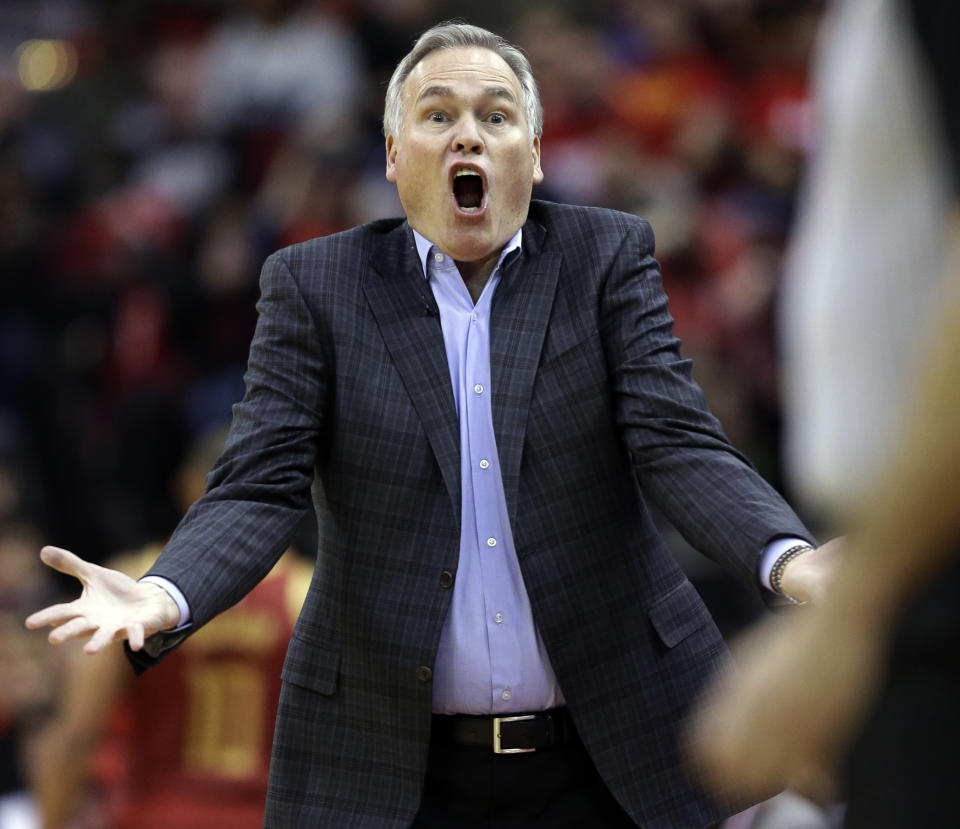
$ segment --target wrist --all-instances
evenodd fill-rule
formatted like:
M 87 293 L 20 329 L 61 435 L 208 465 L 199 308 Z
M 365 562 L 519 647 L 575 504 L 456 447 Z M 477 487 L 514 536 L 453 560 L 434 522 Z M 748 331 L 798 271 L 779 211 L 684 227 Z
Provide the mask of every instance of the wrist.
M 812 546 L 806 543 L 798 543 L 780 554 L 774 563 L 770 572 L 770 585 L 773 591 L 787 599 L 792 604 L 800 605 L 806 603 L 806 599 L 797 598 L 788 588 L 790 583 L 785 587 L 783 581 L 788 568 L 797 558 L 815 550 Z
M 151 584 L 158 587 L 166 593 L 176 605 L 178 609 L 178 613 L 170 628 L 181 628 L 189 622 L 191 617 L 190 609 L 186 599 L 178 587 L 172 582 L 164 577 L 155 575 L 145 575 L 139 579 L 140 583 Z
M 142 583 L 148 585 L 151 589 L 151 602 L 155 602 L 158 609 L 157 614 L 162 626 L 157 629 L 160 631 L 171 630 L 178 627 L 180 622 L 181 612 L 176 601 L 164 587 L 155 583 L 147 581 Z

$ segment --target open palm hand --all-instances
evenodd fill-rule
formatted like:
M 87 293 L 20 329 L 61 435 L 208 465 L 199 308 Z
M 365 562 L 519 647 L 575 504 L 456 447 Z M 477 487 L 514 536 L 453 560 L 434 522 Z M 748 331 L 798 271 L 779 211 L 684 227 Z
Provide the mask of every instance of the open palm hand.
M 127 639 L 133 651 L 141 649 L 146 638 L 159 631 L 175 627 L 179 620 L 179 611 L 173 599 L 160 586 L 136 581 L 119 571 L 108 569 L 86 561 L 65 549 L 48 546 L 41 549 L 41 559 L 48 566 L 77 578 L 83 587 L 80 597 L 74 601 L 50 606 L 29 616 L 25 625 L 32 629 L 53 625 L 49 638 L 50 643 L 59 644 L 73 638 L 91 635 L 83 649 L 87 653 L 97 653 L 114 640 Z

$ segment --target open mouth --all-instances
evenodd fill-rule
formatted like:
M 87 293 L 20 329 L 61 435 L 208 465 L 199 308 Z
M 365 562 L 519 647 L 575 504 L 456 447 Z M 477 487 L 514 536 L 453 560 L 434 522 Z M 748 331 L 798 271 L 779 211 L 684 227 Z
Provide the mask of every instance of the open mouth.
M 453 194 L 459 208 L 466 212 L 477 212 L 482 208 L 484 197 L 483 179 L 477 171 L 466 168 L 460 168 L 455 174 L 453 181 Z

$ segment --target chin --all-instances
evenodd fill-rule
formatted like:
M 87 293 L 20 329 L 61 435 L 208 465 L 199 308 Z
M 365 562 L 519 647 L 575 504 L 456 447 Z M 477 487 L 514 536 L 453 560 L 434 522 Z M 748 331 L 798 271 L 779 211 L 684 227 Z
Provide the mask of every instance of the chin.
M 485 258 L 500 247 L 488 233 L 473 233 L 456 230 L 448 235 L 446 249 L 449 254 L 457 261 L 475 261 Z

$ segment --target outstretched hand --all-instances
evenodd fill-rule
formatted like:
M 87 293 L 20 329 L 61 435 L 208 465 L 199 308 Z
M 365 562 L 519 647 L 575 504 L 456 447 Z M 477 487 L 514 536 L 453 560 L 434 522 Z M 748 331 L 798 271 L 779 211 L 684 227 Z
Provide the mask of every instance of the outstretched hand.
M 141 650 L 146 638 L 157 632 L 175 627 L 179 620 L 179 611 L 176 604 L 167 592 L 157 585 L 135 581 L 125 574 L 86 561 L 65 549 L 47 546 L 40 551 L 41 560 L 50 567 L 77 578 L 83 586 L 81 596 L 72 602 L 52 605 L 27 617 L 26 626 L 32 629 L 53 626 L 48 638 L 51 643 L 56 644 L 91 634 L 83 649 L 88 654 L 99 652 L 115 639 L 127 639 L 132 650 Z
M 718 795 L 757 801 L 787 787 L 817 802 L 826 804 L 838 796 L 837 779 L 844 756 L 874 697 L 884 658 L 883 637 L 880 627 L 853 623 L 842 607 L 832 603 L 827 607 L 814 607 L 801 613 L 770 619 L 752 629 L 733 647 L 736 664 L 715 678 L 701 700 L 687 728 L 688 755 L 704 782 Z

